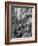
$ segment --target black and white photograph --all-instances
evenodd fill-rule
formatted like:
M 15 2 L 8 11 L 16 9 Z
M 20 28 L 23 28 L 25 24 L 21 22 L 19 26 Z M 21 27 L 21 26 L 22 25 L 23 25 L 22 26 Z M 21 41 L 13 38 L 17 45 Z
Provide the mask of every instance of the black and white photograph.
M 22 7 L 24 8 L 20 7 L 16 6 L 18 7 L 13 6 L 15 7 L 11 6 L 11 37 L 14 38 L 21 38 L 32 37 L 32 7 Z

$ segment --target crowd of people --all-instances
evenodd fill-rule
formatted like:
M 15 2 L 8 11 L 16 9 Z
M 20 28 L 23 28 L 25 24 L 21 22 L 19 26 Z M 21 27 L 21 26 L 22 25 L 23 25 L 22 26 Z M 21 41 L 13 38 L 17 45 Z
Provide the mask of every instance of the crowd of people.
M 25 38 L 25 37 L 31 37 L 32 36 L 32 14 L 24 14 L 24 13 L 23 14 L 21 13 L 21 14 L 19 14 L 20 17 L 18 21 L 18 17 L 16 16 L 17 15 L 17 11 L 15 12 L 16 14 L 15 16 L 12 16 L 12 19 L 11 19 L 12 21 L 11 25 L 13 25 L 11 26 L 12 27 L 11 30 L 12 30 L 12 34 L 13 36 L 12 36 L 13 38 Z M 27 8 L 27 11 L 24 10 L 22 9 L 21 11 L 24 12 L 25 11 L 26 13 L 28 13 L 28 10 L 30 13 L 33 12 L 31 11 L 32 9 L 29 10 L 29 8 Z M 25 9 L 25 8 L 24 8 Z M 20 10 L 19 10 L 20 11 Z M 18 12 L 19 13 L 19 12 Z

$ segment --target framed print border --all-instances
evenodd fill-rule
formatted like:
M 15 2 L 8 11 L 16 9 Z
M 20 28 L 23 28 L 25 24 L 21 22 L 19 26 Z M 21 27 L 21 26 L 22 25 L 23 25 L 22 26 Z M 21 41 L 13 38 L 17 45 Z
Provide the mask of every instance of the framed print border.
M 5 2 L 5 43 L 6 45 L 13 44 L 17 44 L 28 43 L 36 43 L 37 41 L 37 4 L 35 3 L 30 3 L 18 2 L 14 2 L 9 1 Z M 11 4 L 15 4 L 18 5 L 16 4 L 21 5 L 31 5 L 35 6 L 35 40 L 29 41 L 22 41 L 18 42 L 20 41 L 16 42 L 9 42 L 9 5 Z

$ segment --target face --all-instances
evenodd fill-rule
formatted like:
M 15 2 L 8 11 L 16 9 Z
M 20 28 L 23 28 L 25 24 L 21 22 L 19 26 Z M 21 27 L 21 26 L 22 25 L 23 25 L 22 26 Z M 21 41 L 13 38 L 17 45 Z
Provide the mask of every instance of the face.
M 19 34 L 20 35 L 22 31 L 21 24 L 19 24 L 17 31 L 16 30 L 17 34 Z

